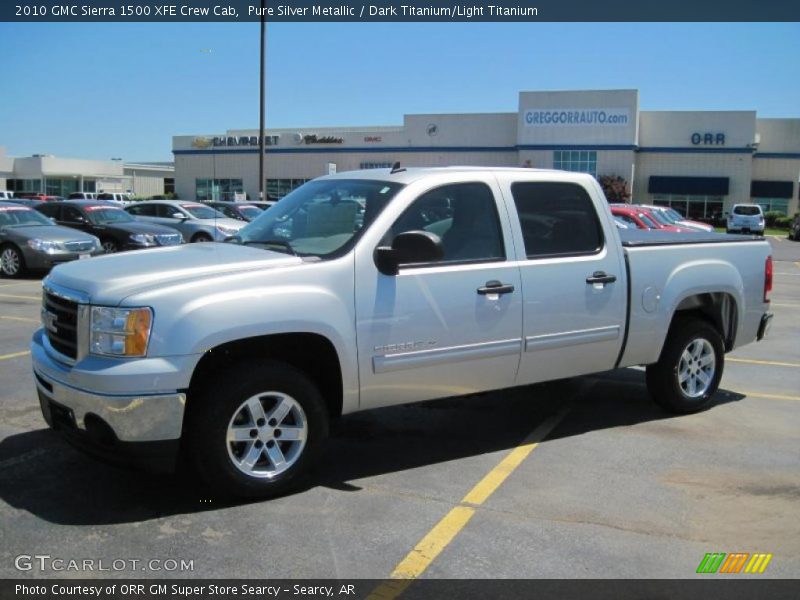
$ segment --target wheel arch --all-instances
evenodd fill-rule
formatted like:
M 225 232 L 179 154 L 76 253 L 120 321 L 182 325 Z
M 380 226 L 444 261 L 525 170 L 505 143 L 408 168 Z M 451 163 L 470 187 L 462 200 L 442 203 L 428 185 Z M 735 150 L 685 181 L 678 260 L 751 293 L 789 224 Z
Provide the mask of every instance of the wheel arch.
M 338 418 L 342 414 L 343 402 L 343 381 L 341 361 L 334 345 L 327 337 L 316 333 L 305 333 L 300 332 L 262 335 L 223 343 L 206 351 L 194 368 L 190 382 L 186 408 L 187 412 L 192 410 L 192 394 L 207 385 L 214 376 L 225 368 L 243 360 L 261 359 L 286 363 L 306 373 L 317 386 L 325 401 L 331 419 Z

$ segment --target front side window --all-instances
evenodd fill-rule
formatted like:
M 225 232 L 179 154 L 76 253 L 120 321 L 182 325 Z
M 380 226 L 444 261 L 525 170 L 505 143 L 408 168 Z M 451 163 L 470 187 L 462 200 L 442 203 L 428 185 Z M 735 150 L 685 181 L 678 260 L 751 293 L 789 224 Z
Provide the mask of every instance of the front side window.
M 75 223 L 82 223 L 86 221 L 83 216 L 79 210 L 73 207 L 69 206 L 64 206 L 62 216 L 64 222 Z
M 588 194 L 582 186 L 571 183 L 531 182 L 522 182 L 511 185 L 512 194 L 520 221 L 527 258 L 536 258 L 567 255 L 581 255 L 597 253 L 603 248 L 603 238 L 602 229 L 594 207 Z
M 359 180 L 329 179 L 309 182 L 289 194 L 239 231 L 234 241 L 241 243 L 303 256 L 335 257 L 349 250 L 374 219 L 403 186 L 397 183 L 373 180 Z
M 156 207 L 151 204 L 140 203 L 126 208 L 127 212 L 133 215 L 140 216 L 156 216 Z
M 501 226 L 493 193 L 487 185 L 482 183 L 462 183 L 442 186 L 420 196 L 398 219 L 392 227 L 386 242 L 390 243 L 392 237 L 407 231 L 424 230 L 435 234 L 441 238 L 444 254 L 440 262 L 475 262 L 505 260 L 505 254 Z
M 182 204 L 181 207 L 184 211 L 188 212 L 191 216 L 197 219 L 207 219 L 224 218 L 225 215 L 213 208 L 199 204 Z

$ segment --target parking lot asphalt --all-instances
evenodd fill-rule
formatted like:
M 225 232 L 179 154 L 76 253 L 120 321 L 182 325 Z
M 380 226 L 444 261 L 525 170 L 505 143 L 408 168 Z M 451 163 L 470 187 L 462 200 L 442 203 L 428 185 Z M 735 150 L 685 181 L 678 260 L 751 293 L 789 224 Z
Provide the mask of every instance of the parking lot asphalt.
M 706 552 L 760 552 L 774 555 L 762 577 L 800 577 L 800 243 L 772 238 L 776 278 L 772 298 L 775 321 L 767 340 L 730 353 L 714 407 L 700 414 L 677 417 L 664 412 L 648 399 L 642 369 L 629 369 L 489 394 L 364 412 L 345 417 L 337 426 L 319 468 L 306 490 L 276 500 L 234 504 L 207 497 L 185 478 L 130 471 L 98 463 L 72 449 L 46 428 L 38 408 L 27 350 L 31 334 L 38 326 L 40 279 L 0 281 L 0 577 L 34 576 L 320 578 L 383 578 L 391 575 L 442 578 L 692 578 Z M 126 560 L 124 568 L 100 572 L 16 571 L 15 556 L 37 554 L 66 559 Z M 192 560 L 193 570 L 149 570 L 133 560 Z

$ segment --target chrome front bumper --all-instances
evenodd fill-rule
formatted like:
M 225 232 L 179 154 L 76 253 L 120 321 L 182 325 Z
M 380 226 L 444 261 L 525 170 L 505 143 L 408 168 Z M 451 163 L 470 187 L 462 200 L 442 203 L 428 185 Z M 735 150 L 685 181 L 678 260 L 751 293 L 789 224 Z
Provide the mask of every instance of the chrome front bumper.
M 44 346 L 41 334 L 36 332 L 31 348 L 34 377 L 41 400 L 55 403 L 68 411 L 76 429 L 85 433 L 88 414 L 98 418 L 112 429 L 115 437 L 122 442 L 148 442 L 180 439 L 186 398 L 186 394 L 178 390 L 131 393 L 129 389 L 118 393 L 100 393 L 75 387 L 57 379 L 59 374 L 66 375 L 65 366 L 58 363 L 50 356 Z M 151 373 L 140 373 L 141 382 L 154 380 Z M 133 374 L 127 373 L 120 381 L 130 381 Z M 106 379 L 116 379 L 110 375 Z

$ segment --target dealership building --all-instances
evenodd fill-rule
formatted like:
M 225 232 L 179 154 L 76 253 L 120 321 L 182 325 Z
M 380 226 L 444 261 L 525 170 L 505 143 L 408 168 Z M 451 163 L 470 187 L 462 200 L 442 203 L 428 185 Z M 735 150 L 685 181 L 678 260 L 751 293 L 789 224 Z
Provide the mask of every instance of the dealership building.
M 21 193 L 40 192 L 48 195 L 65 197 L 74 192 L 112 192 L 127 193 L 144 197 L 174 192 L 174 168 L 171 162 L 137 163 L 115 160 L 91 160 L 59 157 L 45 154 L 38 154 L 27 157 L 12 157 L 7 155 L 5 148 L 0 147 L 0 189 Z
M 466 165 L 532 167 L 586 172 L 596 176 L 620 176 L 627 181 L 634 202 L 669 205 L 694 218 L 710 218 L 727 212 L 734 203 L 755 202 L 788 215 L 797 212 L 800 174 L 800 118 L 759 118 L 755 110 L 729 111 L 640 111 L 638 90 L 602 90 L 594 91 L 520 92 L 517 112 L 477 114 L 406 114 L 402 126 L 267 129 L 265 137 L 265 184 L 268 195 L 278 198 L 310 179 L 332 172 L 389 167 L 398 160 L 404 167 Z M 186 199 L 258 198 L 259 131 L 253 129 L 173 137 L 176 194 Z

